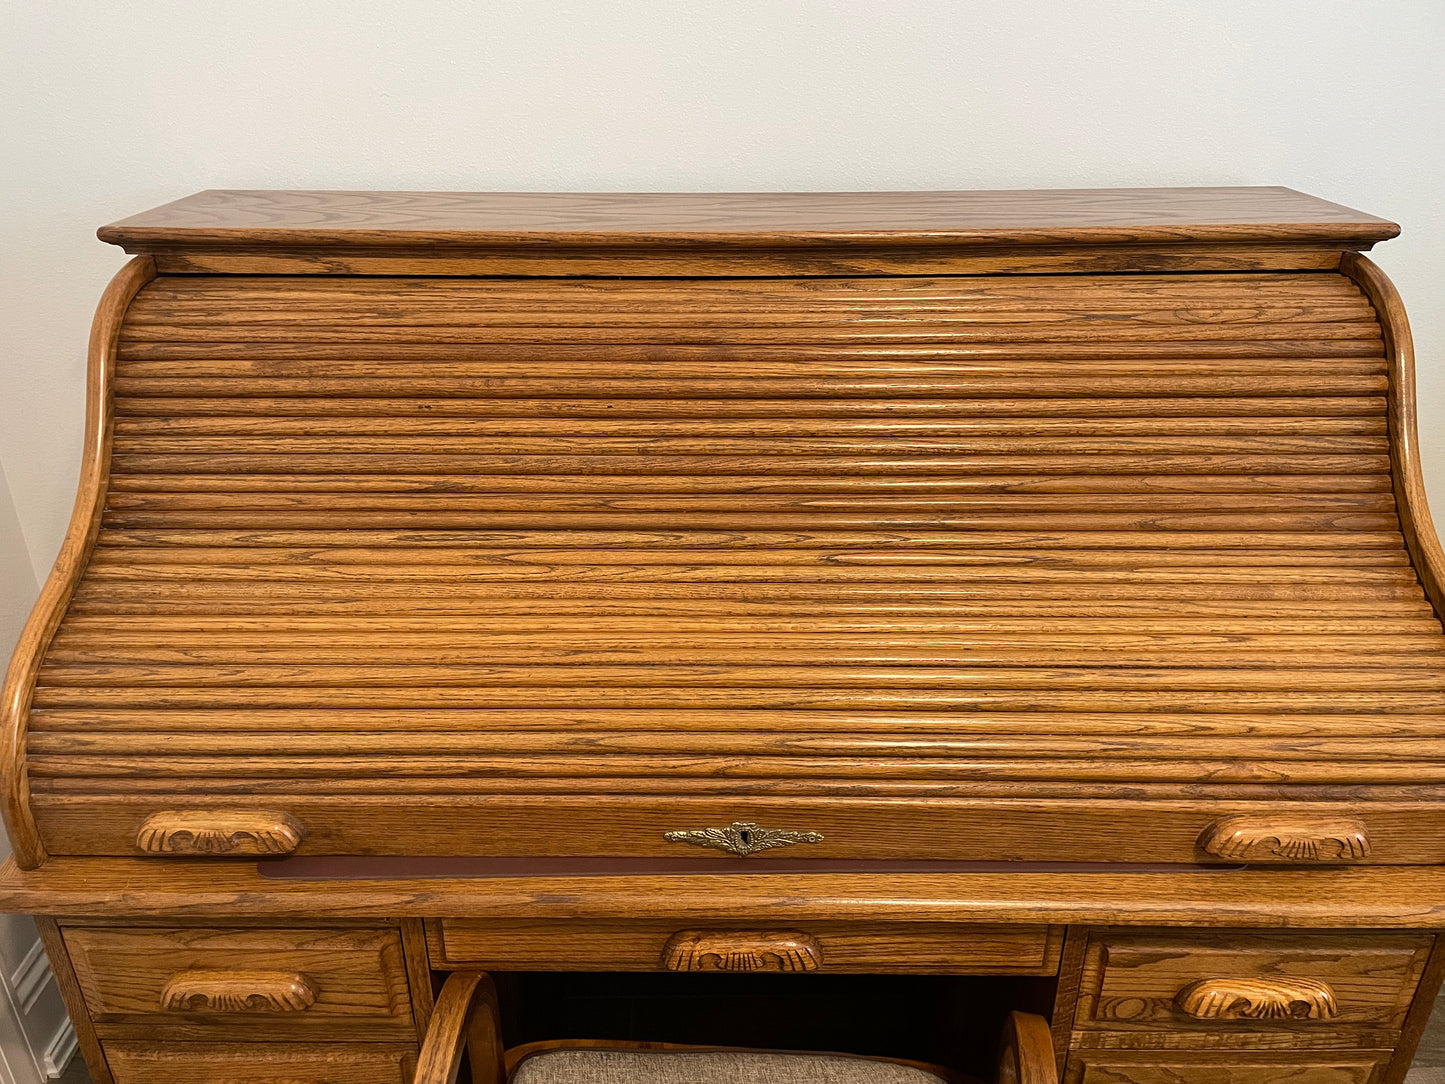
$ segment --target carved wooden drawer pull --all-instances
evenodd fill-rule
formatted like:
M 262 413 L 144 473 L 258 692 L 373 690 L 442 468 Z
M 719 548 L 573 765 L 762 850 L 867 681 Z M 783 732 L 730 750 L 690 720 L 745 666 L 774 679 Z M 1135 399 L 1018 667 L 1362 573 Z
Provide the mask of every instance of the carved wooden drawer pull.
M 1371 854 L 1371 843 L 1364 823 L 1354 818 L 1322 818 L 1267 816 L 1239 816 L 1221 819 L 1210 826 L 1199 840 L 1203 850 L 1210 855 L 1252 863 L 1341 863 L 1365 860 Z
M 136 846 L 142 853 L 153 854 L 248 856 L 282 855 L 294 852 L 306 835 L 302 825 L 288 814 L 268 811 L 199 811 L 168 811 L 148 816 L 137 833 Z
M 822 960 L 821 947 L 813 936 L 797 931 L 684 930 L 673 935 L 663 949 L 661 961 L 665 968 L 675 971 L 757 971 L 800 972 L 818 970 Z
M 1190 984 L 1181 990 L 1174 1001 L 1178 1009 L 1189 1016 L 1203 1020 L 1256 1019 L 1300 1019 L 1329 1020 L 1337 1014 L 1337 1006 L 1332 988 L 1322 981 L 1307 979 L 1205 979 Z
M 316 991 L 301 974 L 281 972 L 245 972 L 197 969 L 179 972 L 170 979 L 161 996 L 162 1010 L 169 1012 L 251 1012 L 282 1013 L 304 1011 L 316 1002 Z

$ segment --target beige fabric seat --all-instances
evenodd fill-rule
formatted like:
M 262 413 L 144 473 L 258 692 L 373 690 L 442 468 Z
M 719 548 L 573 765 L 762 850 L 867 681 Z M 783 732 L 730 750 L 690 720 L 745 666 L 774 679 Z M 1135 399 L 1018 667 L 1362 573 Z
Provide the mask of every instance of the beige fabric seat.
M 513 1071 L 510 1084 L 944 1084 L 944 1078 L 918 1067 L 893 1061 L 829 1053 L 762 1051 L 701 1050 L 650 1050 L 607 1048 L 556 1048 L 536 1052 L 523 1059 Z
M 503 1049 L 497 995 L 490 977 L 479 971 L 451 973 L 438 996 L 417 1063 L 414 1084 L 456 1084 L 465 1053 L 469 1063 L 471 1084 L 977 1084 L 971 1077 L 926 1063 L 834 1053 L 671 1046 L 590 1040 L 554 1040 Z M 1006 1020 L 998 1052 L 996 1084 L 1059 1084 L 1048 1022 L 1036 1015 L 1012 1011 Z

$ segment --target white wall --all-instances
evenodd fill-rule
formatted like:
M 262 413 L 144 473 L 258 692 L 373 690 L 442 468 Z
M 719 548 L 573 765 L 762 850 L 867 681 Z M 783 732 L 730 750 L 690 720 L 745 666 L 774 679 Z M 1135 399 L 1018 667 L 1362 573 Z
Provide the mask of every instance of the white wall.
M 0 915 L 0 1081 L 4 1084 L 37 1084 L 68 1061 L 77 1044 L 32 921 L 21 915 Z M 0 659 L 8 659 L 37 588 L 4 473 L 0 467 Z M 8 841 L 0 830 L 0 860 L 10 852 Z
M 707 0 L 229 0 L 226 4 L 174 0 L 11 0 L 0 5 L 0 337 L 0 449 L 36 573 L 46 570 L 65 528 L 79 456 L 84 342 L 94 299 L 123 256 L 92 238 L 96 225 L 203 187 L 412 187 L 482 189 L 851 189 L 1280 183 L 1402 221 L 1406 233 L 1377 253 L 1404 293 L 1419 334 L 1426 468 L 1439 506 L 1445 501 L 1445 142 L 1445 3 L 1440 0 Z
M 0 550 L 0 639 L 6 638 L 59 548 L 79 465 L 85 342 L 94 301 L 124 256 L 92 238 L 95 226 L 203 187 L 279 187 L 642 190 L 892 189 L 1242 184 L 1285 184 L 1401 221 L 1405 237 L 1381 247 L 1377 257 L 1401 287 L 1417 328 L 1425 463 L 1436 506 L 1445 512 L 1445 6 L 1442 0 L 661 0 L 227 0 L 2 0 L 0 21 L 0 465 L 7 472 L 26 551 Z

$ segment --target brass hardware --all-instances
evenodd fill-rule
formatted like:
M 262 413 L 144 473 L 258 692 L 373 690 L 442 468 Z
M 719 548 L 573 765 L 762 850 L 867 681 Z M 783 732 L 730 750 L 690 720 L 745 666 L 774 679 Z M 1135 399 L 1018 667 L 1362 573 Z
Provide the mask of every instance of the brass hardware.
M 279 1013 L 304 1011 L 315 1003 L 316 991 L 301 974 L 274 972 L 243 972 L 197 969 L 179 972 L 170 979 L 161 995 L 161 1008 L 168 1012 L 214 1013 L 223 1012 L 260 1012 Z
M 1200 839 L 1200 845 L 1207 854 L 1252 863 L 1342 863 L 1367 859 L 1371 852 L 1371 843 L 1364 824 L 1355 818 L 1315 818 L 1295 816 L 1266 815 L 1228 817 L 1212 823 Z
M 723 828 L 672 831 L 664 833 L 664 838 L 669 841 L 722 850 L 737 856 L 747 856 L 759 851 L 805 843 L 820 843 L 824 838 L 821 833 L 809 831 L 803 832 L 763 828 L 755 822 L 735 822 Z
M 661 964 L 671 971 L 755 971 L 800 972 L 818 970 L 822 957 L 821 947 L 813 936 L 797 931 L 771 931 L 685 930 L 672 935 L 662 951 Z
M 1174 1002 L 1180 1011 L 1194 1018 L 1204 1020 L 1227 1019 L 1306 1019 L 1329 1020 L 1338 1013 L 1333 989 L 1321 980 L 1301 979 L 1205 979 L 1189 984 L 1178 993 Z

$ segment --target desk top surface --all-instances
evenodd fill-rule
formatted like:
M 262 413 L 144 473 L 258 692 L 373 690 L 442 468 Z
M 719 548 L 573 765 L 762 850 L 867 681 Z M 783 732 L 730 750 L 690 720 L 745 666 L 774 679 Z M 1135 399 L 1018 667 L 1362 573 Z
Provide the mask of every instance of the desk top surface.
M 1283 187 L 1199 187 L 947 192 L 765 193 L 635 193 L 295 191 L 203 191 L 101 228 L 99 238 L 141 253 L 153 246 L 220 246 L 354 245 L 395 246 L 479 244 L 730 245 L 913 243 L 962 245 L 1037 244 L 1132 244 L 1189 241 L 1333 242 L 1362 247 L 1399 234 L 1392 222 Z
M 264 876 L 255 863 L 198 859 L 54 858 L 37 871 L 19 871 L 11 858 L 0 867 L 0 911 L 95 917 L 207 919 L 243 913 L 252 918 L 462 917 L 549 920 L 618 919 L 707 922 L 735 920 L 740 913 L 757 922 L 851 921 L 1053 923 L 1307 928 L 1445 928 L 1445 867 L 1342 867 L 1313 869 L 1060 872 L 1021 864 L 1016 872 L 901 873 L 751 873 L 516 877 L 394 876 L 379 868 L 374 876 L 347 880 L 280 879 Z

